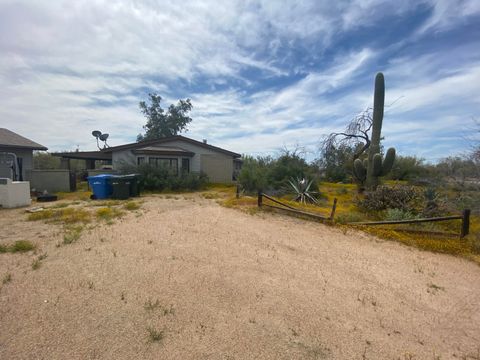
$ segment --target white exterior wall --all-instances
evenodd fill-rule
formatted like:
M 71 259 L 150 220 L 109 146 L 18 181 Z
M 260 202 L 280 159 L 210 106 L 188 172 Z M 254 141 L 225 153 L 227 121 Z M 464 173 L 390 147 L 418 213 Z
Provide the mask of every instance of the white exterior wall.
M 166 142 L 162 142 L 160 146 L 177 147 L 193 153 L 195 153 L 193 157 L 186 156 L 184 157 L 180 156 L 158 155 L 151 155 L 151 157 L 174 158 L 178 159 L 179 174 L 181 172 L 182 158 L 190 158 L 190 172 L 196 172 L 205 171 L 202 168 L 201 159 L 202 155 L 213 155 L 218 158 L 224 159 L 229 166 L 226 166 L 225 171 L 229 173 L 229 176 L 224 176 L 225 179 L 229 178 L 228 182 L 232 181 L 231 178 L 231 174 L 233 171 L 233 157 L 228 155 L 187 142 L 179 140 L 174 140 Z M 112 156 L 113 169 L 119 169 L 124 164 L 137 165 L 137 157 L 144 157 L 147 164 L 149 155 L 139 155 L 133 154 L 132 149 L 113 151 Z M 216 179 L 219 176 L 215 175 Z
M 190 158 L 190 172 L 198 172 L 202 171 L 201 162 L 201 155 L 215 155 L 220 157 L 224 157 L 226 159 L 231 159 L 233 163 L 233 157 L 226 155 L 222 153 L 205 148 L 191 143 L 178 140 L 174 140 L 162 143 L 162 145 L 169 146 L 178 147 L 191 152 L 195 154 L 194 156 Z

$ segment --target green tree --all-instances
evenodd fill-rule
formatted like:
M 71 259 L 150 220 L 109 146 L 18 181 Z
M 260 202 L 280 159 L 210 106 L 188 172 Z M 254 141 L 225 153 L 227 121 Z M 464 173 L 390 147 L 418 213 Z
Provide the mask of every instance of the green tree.
M 60 158 L 54 156 L 47 152 L 34 152 L 33 155 L 33 168 L 36 169 L 43 170 L 60 169 Z
M 190 99 L 182 100 L 180 99 L 176 105 L 171 104 L 166 111 L 160 105 L 162 98 L 161 96 L 155 93 L 149 93 L 149 102 L 141 101 L 139 104 L 141 111 L 147 119 L 147 123 L 143 127 L 145 134 L 139 134 L 136 141 L 150 140 L 162 138 L 176 135 L 181 132 L 186 131 L 187 125 L 193 120 L 188 115 L 192 109 L 192 105 Z
M 309 180 L 315 177 L 316 175 L 315 167 L 307 163 L 298 149 L 291 151 L 287 149 L 283 149 L 279 157 L 272 161 L 269 173 L 267 177 L 269 185 L 274 189 L 281 189 L 285 187 L 289 187 L 288 180 L 299 178 L 301 179 L 306 178 Z M 316 181 L 315 185 L 311 188 L 312 192 L 317 190 Z
M 341 143 L 338 147 L 333 146 L 322 149 L 321 156 L 315 162 L 322 172 L 325 179 L 334 182 L 349 182 L 352 176 L 353 158 L 356 150 L 352 147 Z
M 415 179 L 429 176 L 429 167 L 425 165 L 424 160 L 415 156 L 397 156 L 394 164 L 391 171 L 387 176 L 388 179 L 399 180 L 411 180 Z
M 244 156 L 241 170 L 239 174 L 238 179 L 244 190 L 248 193 L 254 193 L 260 190 L 264 190 L 269 187 L 268 180 L 268 175 L 273 162 L 273 159 L 269 157 L 259 157 L 255 158 L 251 156 Z

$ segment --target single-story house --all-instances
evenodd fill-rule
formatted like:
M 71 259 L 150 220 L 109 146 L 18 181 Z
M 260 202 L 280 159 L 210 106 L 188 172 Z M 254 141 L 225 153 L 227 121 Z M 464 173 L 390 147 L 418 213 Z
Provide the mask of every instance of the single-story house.
M 14 132 L 4 128 L 0 128 L 0 177 L 5 178 L 14 178 L 13 180 L 23 181 L 28 180 L 28 174 L 33 168 L 33 150 L 47 150 L 47 147 L 43 146 Z
M 170 137 L 153 140 L 149 140 L 111 147 L 99 151 L 85 152 L 59 153 L 53 154 L 64 159 L 74 158 L 79 159 L 85 159 L 89 168 L 93 169 L 95 160 L 111 160 L 113 170 L 117 170 L 126 165 L 134 165 L 147 164 L 166 167 L 174 174 L 178 175 L 183 173 L 202 172 L 206 174 L 211 182 L 229 183 L 233 181 L 235 169 L 238 165 L 240 154 L 208 144 L 206 140 L 199 141 L 179 135 Z

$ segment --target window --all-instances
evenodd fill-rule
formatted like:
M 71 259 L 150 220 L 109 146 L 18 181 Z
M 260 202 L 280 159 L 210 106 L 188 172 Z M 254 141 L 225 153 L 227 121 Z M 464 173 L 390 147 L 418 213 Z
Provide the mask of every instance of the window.
M 178 159 L 174 158 L 161 158 L 149 157 L 149 163 L 150 165 L 159 167 L 163 167 L 170 171 L 173 175 L 178 175 Z
M 145 157 L 137 157 L 137 165 L 140 165 L 145 163 Z
M 190 163 L 189 158 L 182 158 L 182 173 L 187 174 L 190 172 Z

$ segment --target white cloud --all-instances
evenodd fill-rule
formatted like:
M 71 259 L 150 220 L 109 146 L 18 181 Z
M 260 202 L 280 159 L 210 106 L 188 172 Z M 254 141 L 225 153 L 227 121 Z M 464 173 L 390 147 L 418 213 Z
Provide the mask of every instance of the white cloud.
M 433 9 L 432 14 L 428 20 L 418 29 L 417 34 L 423 34 L 427 32 L 439 32 L 448 30 L 463 22 L 467 21 L 469 17 L 480 15 L 480 3 L 476 0 L 460 0 L 456 1 L 446 0 L 436 0 L 429 2 Z
M 337 37 L 373 26 L 377 17 L 406 16 L 420 6 L 416 1 L 394 2 L 375 0 L 354 0 L 346 2 L 316 1 L 196 1 L 151 1 L 114 0 L 37 2 L 0 0 L 0 70 L 0 120 L 2 124 L 55 150 L 74 149 L 78 143 L 83 150 L 96 147 L 90 133 L 95 128 L 111 133 L 112 145 L 134 140 L 144 121 L 138 109 L 138 102 L 150 88 L 159 91 L 167 105 L 180 97 L 191 97 L 194 105 L 193 121 L 189 135 L 198 139 L 205 138 L 239 152 L 269 152 L 282 146 L 303 143 L 314 149 L 322 134 L 341 128 L 353 115 L 371 103 L 374 72 L 386 52 L 366 42 L 344 47 L 336 43 Z M 441 118 L 456 124 L 479 100 L 480 55 L 477 44 L 456 47 L 457 53 L 449 58 L 434 51 L 417 57 L 406 54 L 394 58 L 384 67 L 387 80 L 387 104 L 400 96 L 405 96 L 387 111 L 389 128 L 385 129 L 388 139 L 408 142 L 408 130 L 417 131 L 423 120 L 412 115 L 413 110 L 422 115 L 434 114 L 438 103 L 453 110 Z M 446 1 L 424 1 L 433 11 L 417 35 L 447 30 L 479 14 L 478 1 L 462 1 L 455 9 Z M 298 49 L 304 50 L 310 64 L 295 56 Z M 279 81 L 264 86 L 268 81 L 289 78 L 288 86 Z M 449 122 L 439 120 L 431 134 Z M 463 111 L 457 113 L 458 104 L 462 104 Z M 302 77 L 292 82 L 293 76 Z

